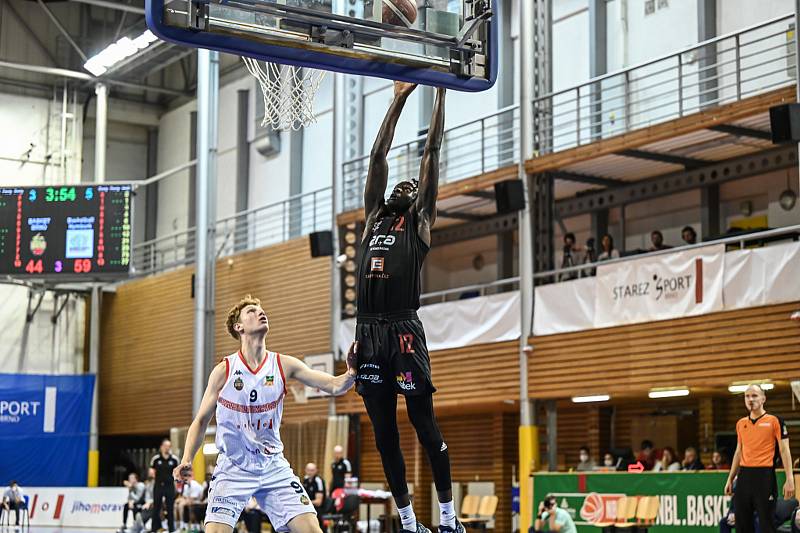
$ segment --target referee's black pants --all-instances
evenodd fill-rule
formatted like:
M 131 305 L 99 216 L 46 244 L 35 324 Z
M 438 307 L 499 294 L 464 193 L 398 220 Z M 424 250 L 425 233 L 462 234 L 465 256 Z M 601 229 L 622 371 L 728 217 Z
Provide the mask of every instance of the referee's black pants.
M 174 516 L 175 489 L 174 482 L 156 484 L 154 488 L 153 517 L 152 517 L 151 532 L 157 532 L 161 527 L 161 516 L 162 498 L 163 498 L 166 509 L 169 532 L 175 531 Z
M 768 467 L 741 467 L 738 474 L 735 492 L 733 496 L 736 529 L 737 533 L 754 533 L 754 514 L 758 515 L 760 533 L 775 533 L 776 529 L 774 521 L 777 498 L 777 481 L 774 468 Z

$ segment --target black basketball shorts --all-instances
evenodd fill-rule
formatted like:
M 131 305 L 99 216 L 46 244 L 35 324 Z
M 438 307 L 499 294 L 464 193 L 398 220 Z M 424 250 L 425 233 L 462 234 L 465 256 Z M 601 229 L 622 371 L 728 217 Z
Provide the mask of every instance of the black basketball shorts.
M 381 315 L 359 315 L 357 319 L 355 339 L 358 343 L 358 372 L 356 389 L 359 394 L 366 395 L 393 393 L 408 395 L 432 394 L 436 390 L 432 383 L 430 363 L 423 326 L 415 311 L 408 311 Z

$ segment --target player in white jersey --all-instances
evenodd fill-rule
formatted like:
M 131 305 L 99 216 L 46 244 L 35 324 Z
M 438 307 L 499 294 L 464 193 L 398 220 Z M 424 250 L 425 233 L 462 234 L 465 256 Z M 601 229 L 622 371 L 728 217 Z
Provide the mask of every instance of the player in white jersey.
M 266 350 L 265 339 L 269 329 L 268 320 L 259 300 L 248 295 L 229 311 L 226 324 L 229 333 L 241 342 L 239 351 L 228 356 L 213 369 L 198 412 L 188 431 L 181 464 L 173 472 L 177 479 L 187 478 L 192 468 L 191 461 L 199 450 L 212 415 L 216 413 L 216 445 L 219 450 L 217 465 L 211 480 L 206 517 L 206 533 L 231 533 L 243 509 L 251 496 L 255 496 L 261 509 L 267 514 L 275 530 L 281 532 L 320 533 L 316 512 L 300 481 L 285 458 L 279 432 L 288 378 L 335 395 L 345 394 L 353 385 L 356 379 L 354 346 L 347 357 L 347 373 L 337 376 L 313 370 L 298 359 Z

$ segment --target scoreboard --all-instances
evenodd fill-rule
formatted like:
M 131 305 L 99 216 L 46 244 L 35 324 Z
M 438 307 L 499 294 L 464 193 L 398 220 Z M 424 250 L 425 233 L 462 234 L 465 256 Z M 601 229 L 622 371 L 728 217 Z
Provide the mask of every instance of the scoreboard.
M 131 185 L 103 185 L 85 186 L 0 187 L 0 275 L 88 279 L 114 277 L 126 277 L 129 272 L 131 256 Z

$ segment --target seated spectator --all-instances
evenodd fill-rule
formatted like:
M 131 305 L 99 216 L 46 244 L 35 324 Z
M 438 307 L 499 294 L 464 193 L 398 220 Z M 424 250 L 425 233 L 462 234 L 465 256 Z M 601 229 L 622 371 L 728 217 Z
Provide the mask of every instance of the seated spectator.
M 560 533 L 577 533 L 577 529 L 570 513 L 558 506 L 555 495 L 548 494 L 543 501 L 539 503 L 537 516 L 532 530 L 536 532 L 541 532 L 548 531 Z
M 612 453 L 606 452 L 604 455 L 603 464 L 603 468 L 611 470 L 615 469 L 617 465 L 617 460 Z
M 693 245 L 697 243 L 697 234 L 692 226 L 685 226 L 682 230 L 681 234 L 683 240 L 685 244 L 689 245 Z
M 317 513 L 320 528 L 324 530 L 324 526 L 322 521 L 322 517 L 326 510 L 325 505 L 326 493 L 324 480 L 318 474 L 317 466 L 313 463 L 308 463 L 305 468 L 305 476 L 303 482 L 304 487 Z
M 708 470 L 730 470 L 730 466 L 724 453 L 716 449 L 712 454 L 711 460 L 711 464 L 705 467 Z
M 661 459 L 657 460 L 654 465 L 653 471 L 660 471 L 665 472 L 680 471 L 682 468 L 681 463 L 677 460 L 675 452 L 671 447 L 665 447 L 662 452 Z
M 663 235 L 659 230 L 655 230 L 651 232 L 651 241 L 652 245 L 648 251 L 655 251 L 667 249 L 670 249 L 671 247 L 664 244 L 664 240 Z
M 127 501 L 123 508 L 122 526 L 119 531 L 121 533 L 125 531 L 127 527 L 127 522 L 128 514 L 131 513 L 132 522 L 135 522 L 137 515 L 141 512 L 141 507 L 145 501 L 145 484 L 139 481 L 138 476 L 135 472 L 129 474 L 128 479 L 123 482 L 123 485 L 128 488 Z
M 693 471 L 704 470 L 705 467 L 699 457 L 697 451 L 694 447 L 687 447 L 684 453 L 684 458 L 682 464 L 683 468 L 682 469 L 686 471 Z
M 268 520 L 267 516 L 259 507 L 255 497 L 251 497 L 241 514 L 240 518 L 244 523 L 248 533 L 260 533 L 262 520 Z
M 598 261 L 602 261 L 612 259 L 616 259 L 620 257 L 619 251 L 614 247 L 614 243 L 613 239 L 610 234 L 606 234 L 601 238 L 601 243 L 602 251 L 598 257 Z
M 192 524 L 197 524 L 198 520 L 192 511 L 196 503 L 202 499 L 204 490 L 202 485 L 190 474 L 189 480 L 184 480 L 179 498 L 176 501 L 176 514 L 180 521 L 180 529 L 184 529 L 191 528 Z
M 652 441 L 646 439 L 641 442 L 641 450 L 635 459 L 643 464 L 645 470 L 652 470 L 655 464 L 656 458 L 655 450 Z
M 19 511 L 22 509 L 26 509 L 26 504 L 23 496 L 23 492 L 16 481 L 12 480 L 4 493 L 2 503 L 4 512 L 11 510 L 15 510 L 15 527 L 18 528 L 20 523 L 19 520 Z
M 595 469 L 596 463 L 593 458 L 590 457 L 590 449 L 586 446 L 582 446 L 579 451 L 579 462 L 576 467 L 576 471 L 591 471 Z

